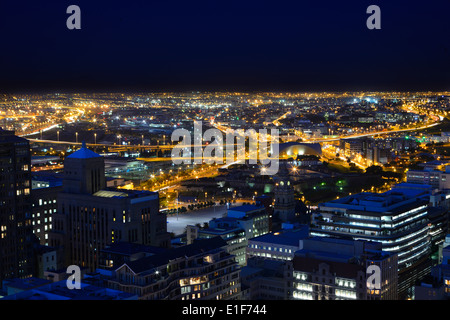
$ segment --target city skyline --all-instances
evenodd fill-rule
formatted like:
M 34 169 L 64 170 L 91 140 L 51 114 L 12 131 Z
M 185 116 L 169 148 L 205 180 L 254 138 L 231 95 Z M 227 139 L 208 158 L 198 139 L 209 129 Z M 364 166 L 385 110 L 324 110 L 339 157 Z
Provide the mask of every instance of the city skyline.
M 281 317 L 290 307 L 297 311 L 301 301 L 450 300 L 450 25 L 448 1 L 330 1 L 144 1 L 52 1 L 40 2 L 0 2 L 0 38 L 5 47 L 0 52 L 0 303 L 17 300 L 120 300 L 173 301 L 163 317 L 194 315 L 216 318 L 227 315 Z M 314 315 L 324 316 L 319 307 Z

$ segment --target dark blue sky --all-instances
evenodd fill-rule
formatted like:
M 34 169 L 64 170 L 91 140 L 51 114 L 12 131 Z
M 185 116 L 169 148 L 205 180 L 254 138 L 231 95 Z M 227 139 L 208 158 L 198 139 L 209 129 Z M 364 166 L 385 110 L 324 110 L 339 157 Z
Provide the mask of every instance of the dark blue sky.
M 415 1 L 379 0 L 331 1 L 310 0 L 280 1 L 229 0 L 189 1 L 170 0 L 112 1 L 97 0 L 83 1 L 47 0 L 39 1 L 1 0 L 0 5 L 0 91 L 111 91 L 136 90 L 142 91 L 181 90 L 292 90 L 296 91 L 345 90 L 450 90 L 450 0 Z M 81 30 L 67 30 L 66 25 L 66 7 L 76 3 L 81 9 Z M 371 3 L 381 7 L 381 30 L 368 30 L 366 9 Z

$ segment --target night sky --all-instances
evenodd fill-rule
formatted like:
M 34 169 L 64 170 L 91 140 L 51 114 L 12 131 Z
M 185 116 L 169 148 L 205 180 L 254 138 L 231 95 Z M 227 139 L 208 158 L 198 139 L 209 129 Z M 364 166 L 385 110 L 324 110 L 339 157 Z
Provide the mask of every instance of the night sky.
M 189 90 L 270 90 L 281 91 L 407 90 L 450 90 L 450 0 L 413 1 L 380 0 L 334 1 L 306 0 L 287 1 L 221 0 L 198 1 L 160 0 L 135 1 L 73 0 L 38 1 L 0 0 L 0 92 L 75 91 L 156 91 Z M 70 30 L 66 28 L 67 6 L 77 4 L 81 9 L 81 30 Z M 381 30 L 370 30 L 366 28 L 367 6 L 377 4 L 381 9 Z

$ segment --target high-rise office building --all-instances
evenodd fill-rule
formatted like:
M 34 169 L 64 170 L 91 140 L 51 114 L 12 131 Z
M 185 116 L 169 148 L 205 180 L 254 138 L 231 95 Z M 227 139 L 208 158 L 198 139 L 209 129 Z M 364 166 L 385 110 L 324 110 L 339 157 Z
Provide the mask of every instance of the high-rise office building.
M 31 160 L 29 143 L 26 139 L 15 136 L 14 131 L 0 130 L 0 239 L 0 280 L 7 278 L 23 278 L 31 276 L 33 272 L 32 224 L 30 194 L 31 186 Z
M 385 193 L 361 193 L 324 203 L 319 205 L 319 213 L 316 217 L 311 230 L 311 235 L 350 237 L 357 240 L 368 240 L 382 243 L 383 251 L 398 253 L 398 263 L 399 281 L 398 286 L 400 299 L 410 297 L 415 282 L 430 272 L 431 266 L 430 254 L 431 250 L 431 242 L 429 238 L 430 222 L 428 217 L 429 191 L 428 186 L 412 185 L 400 185 Z
M 32 222 L 34 235 L 38 238 L 41 245 L 49 246 L 49 235 L 52 229 L 53 221 L 53 216 L 57 211 L 57 197 L 58 193 L 62 191 L 62 186 L 56 186 L 54 187 L 48 187 L 33 189 L 31 191 L 32 213 Z
M 82 148 L 67 157 L 64 163 L 64 171 L 63 190 L 57 196 L 58 211 L 53 216 L 53 229 L 51 235 L 50 246 L 61 247 L 64 254 L 64 260 L 66 264 L 73 264 L 93 270 L 97 267 L 99 258 L 99 251 L 107 245 L 119 241 L 123 241 L 165 247 L 170 246 L 170 235 L 167 231 L 167 222 L 165 214 L 159 211 L 159 194 L 154 192 L 125 190 L 106 188 L 104 158 L 90 150 L 83 144 Z

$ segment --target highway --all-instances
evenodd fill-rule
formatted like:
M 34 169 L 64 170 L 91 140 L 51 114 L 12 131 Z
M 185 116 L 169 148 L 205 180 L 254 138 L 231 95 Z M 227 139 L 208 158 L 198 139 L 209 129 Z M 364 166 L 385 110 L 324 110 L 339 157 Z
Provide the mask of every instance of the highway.
M 343 139 L 359 138 L 363 137 L 367 137 L 379 135 L 383 135 L 396 133 L 413 131 L 425 129 L 433 127 L 439 124 L 441 122 L 435 122 L 435 123 L 413 128 L 401 129 L 397 129 L 384 131 L 380 131 L 365 133 L 342 136 L 333 138 L 317 139 L 308 139 L 302 143 L 320 143 L 336 141 Z M 129 145 L 107 144 L 100 144 L 86 143 L 87 146 L 94 147 L 122 148 L 129 149 L 134 149 L 138 148 L 147 149 L 154 149 L 169 150 L 178 145 L 179 144 L 169 145 Z M 49 140 L 35 139 L 28 139 L 30 142 L 41 143 L 57 144 L 64 145 L 82 145 L 82 142 L 62 141 Z M 225 133 L 226 128 L 220 125 L 214 124 L 215 127 Z M 184 147 L 198 147 L 195 145 L 185 145 Z M 207 144 L 201 146 L 206 148 Z M 225 148 L 228 145 L 224 145 Z M 53 127 L 57 125 L 51 126 Z M 48 130 L 49 128 L 45 129 Z M 235 146 L 236 144 L 232 145 Z
M 307 141 L 303 141 L 306 142 L 312 142 L 319 143 L 335 141 L 343 139 L 359 138 L 379 135 L 383 135 L 396 133 L 401 132 L 415 131 L 430 128 L 435 126 L 439 124 L 440 123 L 434 123 L 427 125 L 423 126 L 414 128 L 402 129 L 391 130 L 385 131 L 379 131 L 375 132 L 358 134 L 346 136 L 336 137 L 338 138 L 320 139 L 311 139 Z

